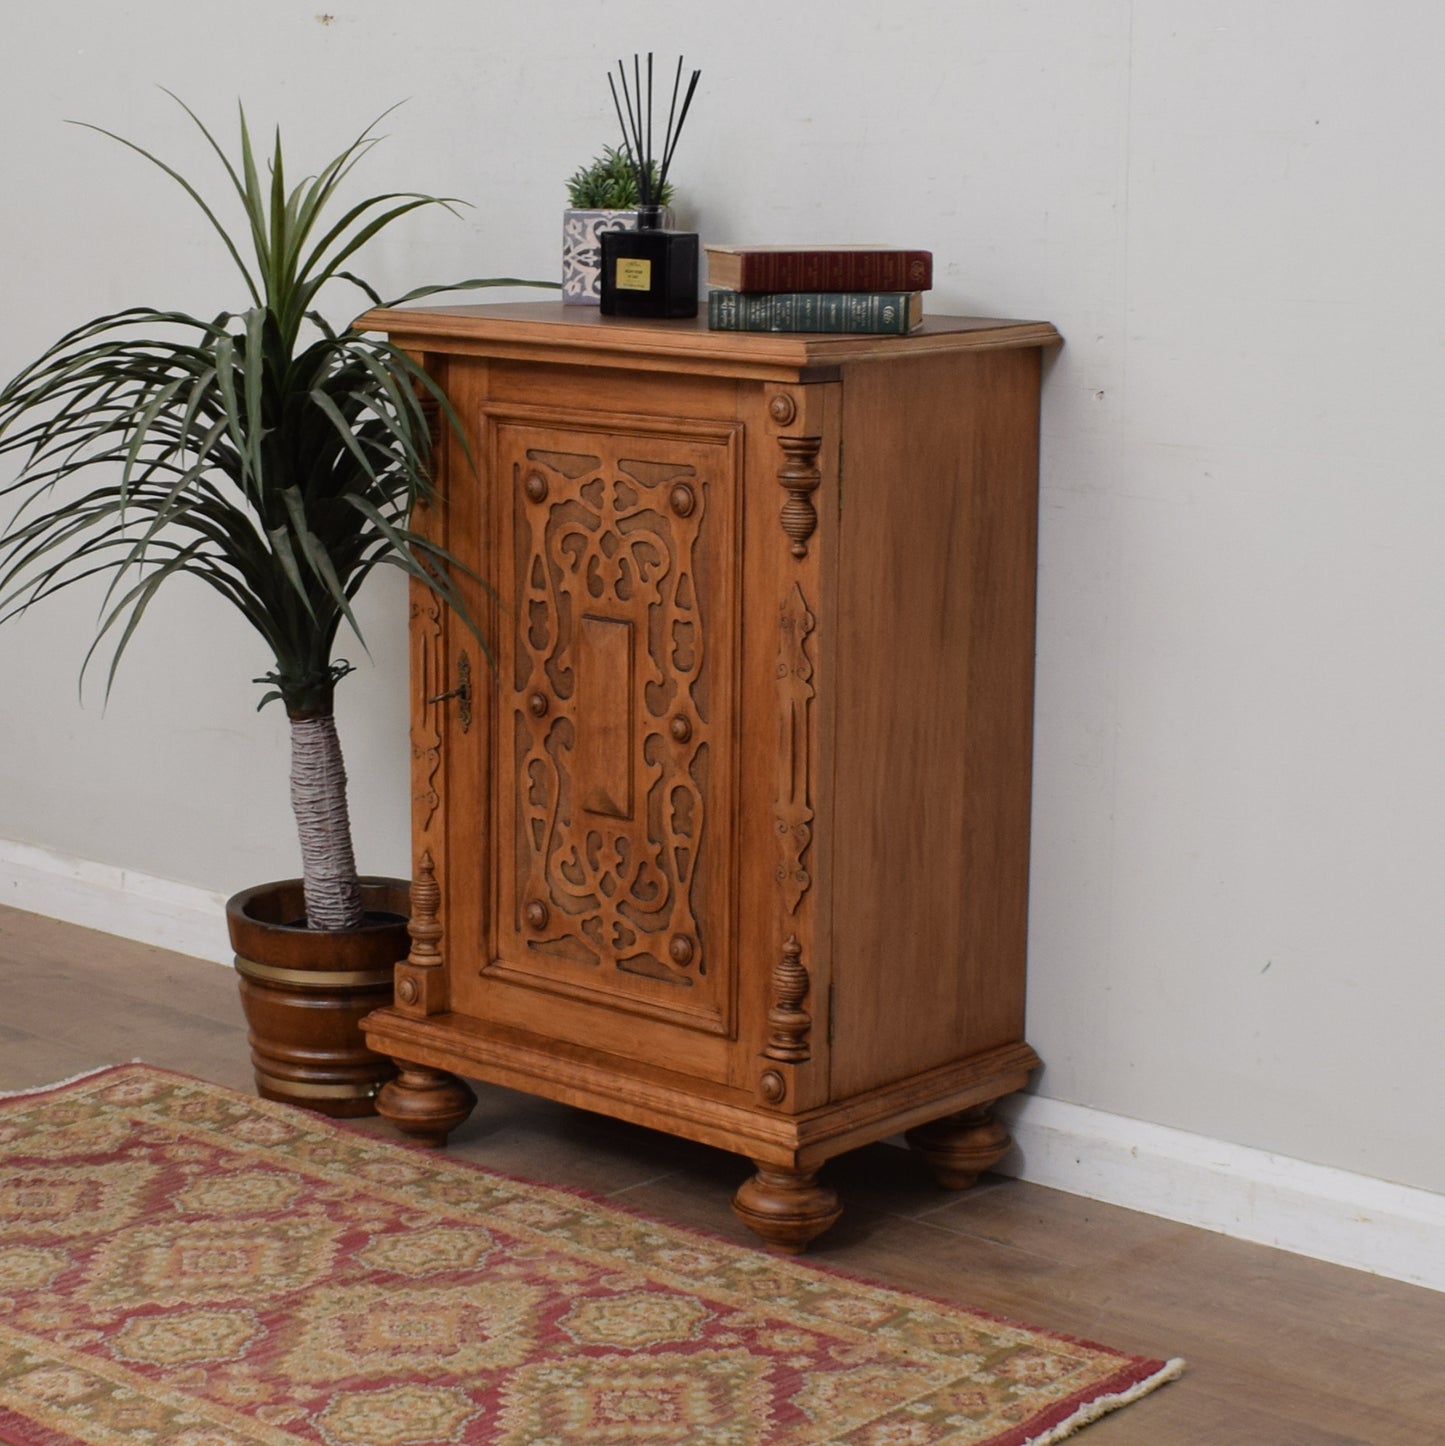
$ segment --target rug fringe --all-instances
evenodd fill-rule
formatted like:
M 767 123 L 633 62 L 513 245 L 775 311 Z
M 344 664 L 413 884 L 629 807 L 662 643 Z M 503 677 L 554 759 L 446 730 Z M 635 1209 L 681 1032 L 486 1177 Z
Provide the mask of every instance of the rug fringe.
M 11 1099 L 44 1094 L 126 1066 L 122 1064 L 108 1064 L 84 1070 L 68 1078 L 44 1085 L 9 1091 L 0 1091 L 0 1100 Z M 128 1061 L 130 1065 L 142 1064 L 146 1062 L 138 1057 Z
M 1160 1370 L 1124 1391 L 1096 1398 L 1081 1406 L 1079 1410 L 1041 1435 L 1029 1438 L 1021 1446 L 1053 1446 L 1071 1436 L 1083 1427 L 1118 1409 L 1137 1401 L 1160 1386 L 1178 1378 L 1186 1368 L 1185 1359 L 1176 1357 L 1167 1361 Z

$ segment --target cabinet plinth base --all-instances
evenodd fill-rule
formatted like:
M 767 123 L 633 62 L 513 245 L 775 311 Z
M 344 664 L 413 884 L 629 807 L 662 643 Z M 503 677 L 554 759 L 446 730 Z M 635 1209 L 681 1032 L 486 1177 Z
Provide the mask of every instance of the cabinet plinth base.
M 759 1164 L 758 1173 L 740 1187 L 732 1202 L 733 1211 L 745 1225 L 761 1237 L 766 1247 L 776 1253 L 801 1254 L 811 1241 L 834 1224 L 842 1212 L 838 1196 L 831 1188 L 818 1182 L 815 1171 L 794 1170 Z
M 1038 1058 L 1024 1042 L 1006 1045 L 900 1084 L 787 1117 L 740 1094 L 729 1099 L 706 1093 L 693 1082 L 610 1057 L 564 1056 L 544 1039 L 496 1029 L 456 1014 L 417 1019 L 389 1009 L 369 1015 L 363 1026 L 371 1047 L 395 1060 L 402 1073 L 378 1097 L 378 1112 L 406 1135 L 435 1146 L 470 1113 L 475 1098 L 462 1077 L 525 1092 L 710 1145 L 749 1158 L 759 1172 L 738 1190 L 732 1204 L 737 1215 L 771 1250 L 796 1255 L 837 1220 L 842 1210 L 835 1191 L 817 1181 L 817 1171 L 832 1157 L 906 1131 L 913 1146 L 943 1172 L 944 1183 L 960 1189 L 1008 1149 L 1008 1136 L 987 1112 L 990 1103 L 1023 1087 Z
M 476 1103 L 475 1093 L 464 1081 L 447 1072 L 398 1059 L 398 1076 L 383 1087 L 376 1101 L 377 1112 L 403 1134 L 424 1146 L 438 1148 L 444 1145 L 450 1132 L 467 1119 Z
M 995 1117 L 989 1104 L 956 1113 L 907 1131 L 905 1137 L 908 1145 L 928 1163 L 940 1185 L 949 1190 L 964 1190 L 974 1185 L 980 1174 L 998 1162 L 1012 1146 L 1012 1138 Z

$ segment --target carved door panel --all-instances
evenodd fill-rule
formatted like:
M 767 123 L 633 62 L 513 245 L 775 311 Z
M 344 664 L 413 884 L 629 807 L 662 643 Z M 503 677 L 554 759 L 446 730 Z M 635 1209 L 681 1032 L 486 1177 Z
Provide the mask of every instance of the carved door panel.
M 498 862 L 495 956 L 482 975 L 495 986 L 528 991 L 551 1031 L 597 1041 L 597 1006 L 627 1017 L 628 1046 L 708 1071 L 717 1051 L 648 1041 L 648 1031 L 727 1036 L 732 1030 L 735 992 L 730 923 L 734 889 L 730 822 L 735 804 L 733 697 L 737 667 L 734 601 L 738 563 L 738 429 L 732 425 L 618 419 L 594 431 L 539 417 L 490 418 L 491 475 L 501 491 L 498 546 L 502 615 L 499 637 L 494 820 Z

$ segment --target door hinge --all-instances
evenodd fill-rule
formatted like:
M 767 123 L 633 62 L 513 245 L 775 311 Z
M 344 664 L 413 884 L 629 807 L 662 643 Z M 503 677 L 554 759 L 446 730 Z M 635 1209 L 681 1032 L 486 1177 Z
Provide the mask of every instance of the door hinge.
M 828 988 L 827 1005 L 826 1038 L 829 1045 L 833 1044 L 835 1032 L 835 987 L 830 983 Z

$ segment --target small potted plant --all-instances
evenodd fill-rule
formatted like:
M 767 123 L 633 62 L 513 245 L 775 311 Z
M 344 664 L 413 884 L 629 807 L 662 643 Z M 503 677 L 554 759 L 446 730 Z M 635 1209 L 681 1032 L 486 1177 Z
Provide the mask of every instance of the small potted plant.
M 634 228 L 639 200 L 636 169 L 625 155 L 616 148 L 608 147 L 567 181 L 569 207 L 564 214 L 562 299 L 565 303 L 597 306 L 600 302 L 600 237 L 604 231 Z M 669 206 L 675 190 L 670 182 L 659 187 L 660 205 Z M 658 180 L 657 162 L 651 163 L 654 183 Z
M 232 159 L 190 108 L 179 102 L 204 135 L 240 201 L 240 224 L 229 228 L 192 182 L 136 144 L 103 131 L 163 169 L 194 200 L 241 273 L 248 299 L 242 309 L 208 318 L 138 306 L 81 324 L 0 389 L 0 464 L 15 460 L 19 470 L 0 490 L 19 510 L 0 530 L 0 622 L 98 572 L 111 578 L 88 663 L 105 638 L 116 639 L 107 683 L 157 589 L 182 575 L 213 588 L 262 635 L 275 661 L 260 702 L 281 701 L 291 722 L 293 807 L 300 835 L 303 877 L 243 890 L 227 907 L 261 1094 L 341 1115 L 372 1112 L 372 1096 L 394 1069 L 365 1047 L 358 1020 L 390 997 L 392 966 L 407 954 L 408 882 L 360 877 L 354 858 L 332 693 L 351 666 L 334 655 L 342 626 L 357 630 L 352 601 L 377 566 L 393 565 L 443 598 L 469 624 L 446 554 L 411 525 L 412 510 L 430 499 L 431 418 L 459 425 L 440 390 L 411 358 L 388 342 L 330 323 L 318 309 L 317 294 L 332 282 L 347 281 L 379 305 L 377 291 L 345 268 L 356 251 L 381 230 L 415 210 L 451 202 L 419 193 L 388 193 L 357 200 L 337 192 L 377 139 L 370 127 L 337 156 L 289 190 L 279 131 L 269 157 L 255 152 L 241 111 L 239 153 Z M 545 284 L 500 278 L 418 288 L 399 300 L 478 286 Z

